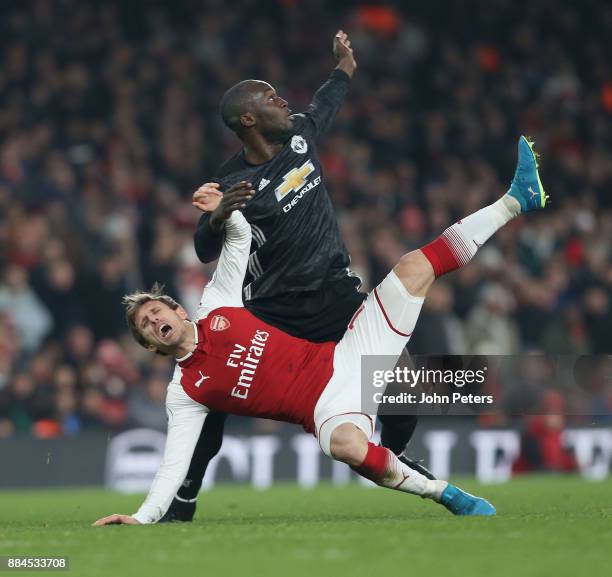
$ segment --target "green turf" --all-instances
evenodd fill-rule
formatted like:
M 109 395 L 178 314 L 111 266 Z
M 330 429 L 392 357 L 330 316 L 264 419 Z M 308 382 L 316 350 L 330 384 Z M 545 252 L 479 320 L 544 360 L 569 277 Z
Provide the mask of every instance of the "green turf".
M 612 576 L 612 481 L 594 484 L 574 478 L 539 477 L 517 480 L 505 485 L 480 487 L 469 481 L 461 485 L 488 498 L 498 507 L 497 518 L 456 518 L 435 504 L 406 494 L 355 485 L 339 488 L 326 486 L 306 492 L 291 486 L 278 486 L 265 493 L 242 487 L 219 488 L 202 496 L 197 519 L 193 524 L 156 525 L 143 527 L 121 526 L 92 528 L 88 525 L 98 517 L 115 512 L 132 513 L 140 503 L 140 496 L 124 496 L 97 490 L 21 491 L 0 492 L 0 555 L 69 555 L 71 567 L 67 575 L 79 576 L 208 577 L 304 576 L 321 577 L 404 575 L 429 577 L 564 576 Z

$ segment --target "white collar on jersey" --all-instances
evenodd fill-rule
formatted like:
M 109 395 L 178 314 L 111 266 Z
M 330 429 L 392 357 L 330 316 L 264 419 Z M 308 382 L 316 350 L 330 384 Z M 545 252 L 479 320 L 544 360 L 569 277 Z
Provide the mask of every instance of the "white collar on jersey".
M 197 346 L 199 341 L 198 335 L 197 326 L 193 321 L 188 321 L 192 324 L 194 331 L 194 345 L 195 343 L 194 351 Z M 182 357 L 176 359 L 176 362 L 180 363 L 186 360 L 192 356 L 193 352 L 193 350 Z

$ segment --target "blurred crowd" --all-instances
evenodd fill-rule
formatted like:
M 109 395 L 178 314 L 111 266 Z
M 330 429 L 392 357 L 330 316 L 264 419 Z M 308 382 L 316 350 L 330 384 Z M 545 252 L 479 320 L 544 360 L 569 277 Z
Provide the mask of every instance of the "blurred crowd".
M 359 65 L 346 103 L 320 148 L 326 178 L 355 270 L 370 289 L 403 253 L 430 240 L 458 218 L 498 199 L 506 190 L 513 175 L 518 135 L 532 135 L 542 156 L 541 177 L 553 200 L 552 209 L 513 221 L 488 243 L 474 263 L 434 285 L 410 346 L 412 352 L 444 354 L 513 354 L 541 351 L 557 354 L 598 354 L 612 351 L 612 194 L 612 67 L 608 51 L 612 30 L 612 5 L 599 1 L 570 2 L 509 0 L 371 5 L 366 2 L 277 0 L 268 2 L 206 0 L 144 1 L 35 0 L 0 4 L 0 438 L 26 432 L 41 437 L 78 434 L 90 428 L 165 427 L 163 404 L 170 366 L 168 359 L 149 355 L 129 338 L 120 303 L 122 294 L 163 280 L 168 292 L 193 311 L 212 268 L 199 264 L 191 240 L 200 213 L 190 205 L 191 195 L 240 144 L 221 123 L 218 113 L 219 96 L 234 83 L 249 76 L 268 80 L 296 111 L 302 110 L 335 65 L 331 51 L 332 37 L 338 27 L 348 31 Z M 612 412 L 612 388 L 604 382 L 599 393 L 602 410 Z

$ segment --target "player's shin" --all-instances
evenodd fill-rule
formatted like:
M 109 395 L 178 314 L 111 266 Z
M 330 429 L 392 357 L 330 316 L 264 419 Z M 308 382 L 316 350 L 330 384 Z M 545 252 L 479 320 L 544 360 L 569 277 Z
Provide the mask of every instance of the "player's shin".
M 420 249 L 432 265 L 436 278 L 465 265 L 474 257 L 478 250 L 494 233 L 520 213 L 520 205 L 515 199 L 506 194 L 496 202 L 460 220 L 448 228 L 435 240 Z
M 412 469 L 400 461 L 394 453 L 384 447 L 368 443 L 367 453 L 364 460 L 360 465 L 352 467 L 358 474 L 374 482 L 379 486 L 410 493 L 426 498 L 430 498 L 436 501 L 440 501 L 441 496 L 448 483 L 440 480 L 430 480 L 420 473 Z

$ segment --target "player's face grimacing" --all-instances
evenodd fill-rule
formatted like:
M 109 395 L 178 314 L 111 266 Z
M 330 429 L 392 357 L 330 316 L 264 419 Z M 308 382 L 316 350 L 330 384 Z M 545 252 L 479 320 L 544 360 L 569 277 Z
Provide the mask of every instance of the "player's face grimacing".
M 291 111 L 286 100 L 277 95 L 275 88 L 266 83 L 262 83 L 262 89 L 260 94 L 254 100 L 255 112 L 260 132 L 270 140 L 281 140 L 287 138 L 293 127 L 293 121 L 290 115 Z
M 185 321 L 188 317 L 186 312 L 180 305 L 175 311 L 164 303 L 156 300 L 151 300 L 142 305 L 136 312 L 134 319 L 137 328 L 148 344 L 147 348 L 153 352 L 157 350 L 170 355 L 185 339 L 185 333 L 189 328 Z

